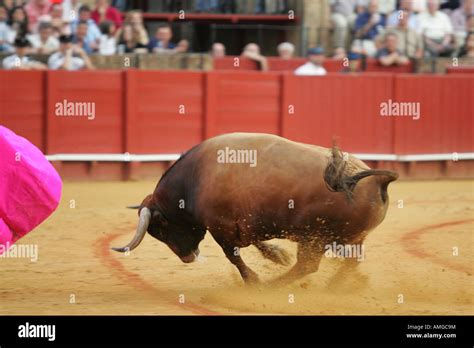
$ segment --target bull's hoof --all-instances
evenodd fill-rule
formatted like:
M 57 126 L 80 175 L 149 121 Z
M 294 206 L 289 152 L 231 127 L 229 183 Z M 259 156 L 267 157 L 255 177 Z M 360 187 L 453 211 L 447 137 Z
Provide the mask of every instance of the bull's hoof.
M 249 272 L 249 273 L 245 275 L 244 280 L 245 284 L 248 285 L 257 285 L 261 283 L 259 278 L 257 274 L 254 272 Z
M 262 252 L 263 256 L 268 259 L 275 263 L 286 266 L 290 265 L 292 261 L 290 254 L 285 250 L 279 247 L 275 246 L 272 246 Z

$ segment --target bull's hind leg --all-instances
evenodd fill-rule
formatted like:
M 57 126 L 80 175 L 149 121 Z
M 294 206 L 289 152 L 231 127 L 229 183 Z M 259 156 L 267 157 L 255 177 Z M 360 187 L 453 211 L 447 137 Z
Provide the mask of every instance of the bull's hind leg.
M 287 266 L 291 264 L 291 259 L 290 254 L 283 249 L 275 245 L 269 243 L 261 242 L 257 242 L 253 244 L 261 253 L 264 257 L 278 264 Z
M 331 290 L 336 290 L 339 288 L 343 288 L 344 283 L 350 279 L 355 280 L 358 286 L 362 287 L 366 286 L 369 280 L 368 276 L 361 273 L 358 268 L 361 262 L 359 261 L 357 257 L 349 257 L 344 259 L 343 263 L 334 275 L 330 279 L 328 283 L 327 288 Z M 363 240 L 353 243 L 360 251 L 364 241 Z M 351 288 L 354 289 L 354 286 Z
M 281 276 L 270 282 L 270 283 L 285 284 L 290 283 L 301 278 L 318 270 L 321 259 L 324 253 L 324 245 L 320 242 L 307 240 L 298 242 L 297 263 L 285 274 Z

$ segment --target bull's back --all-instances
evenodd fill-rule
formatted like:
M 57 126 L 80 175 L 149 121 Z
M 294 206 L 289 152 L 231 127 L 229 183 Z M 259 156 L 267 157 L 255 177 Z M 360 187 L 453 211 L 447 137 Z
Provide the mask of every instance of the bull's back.
M 199 189 L 196 194 L 199 201 L 196 206 L 199 211 L 197 215 L 203 216 L 206 224 L 213 224 L 209 221 L 230 222 L 241 223 L 243 227 L 274 226 L 277 233 L 291 229 L 295 226 L 307 226 L 314 223 L 315 217 L 326 216 L 328 211 L 335 215 L 344 213 L 335 209 L 328 209 L 332 206 L 346 206 L 351 209 L 344 193 L 335 193 L 329 190 L 323 178 L 330 154 L 330 149 L 297 143 L 272 135 L 237 133 L 214 138 L 205 142 L 199 150 Z M 232 163 L 218 161 L 219 151 L 245 150 L 255 151 L 256 155 L 255 167 L 250 163 Z

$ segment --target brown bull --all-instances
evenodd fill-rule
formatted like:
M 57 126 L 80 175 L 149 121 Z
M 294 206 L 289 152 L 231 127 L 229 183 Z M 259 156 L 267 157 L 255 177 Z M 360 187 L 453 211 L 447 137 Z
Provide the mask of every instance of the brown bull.
M 289 261 L 288 254 L 284 250 L 263 242 L 275 238 L 284 238 L 298 243 L 297 262 L 280 280 L 286 282 L 292 281 L 317 270 L 326 246 L 335 243 L 361 245 L 368 233 L 383 221 L 388 205 L 387 186 L 399 176 L 391 171 L 371 170 L 361 161 L 334 148 L 330 149 L 290 141 L 274 135 L 245 133 L 234 133 L 220 136 L 207 140 L 188 151 L 164 174 L 152 194 L 146 197 L 139 208 L 139 224 L 134 238 L 126 247 L 113 249 L 122 252 L 136 248 L 142 240 L 146 232 L 168 245 L 183 262 L 193 262 L 199 254 L 199 244 L 208 230 L 222 248 L 228 259 L 235 265 L 246 282 L 258 282 L 258 276 L 242 260 L 239 250 L 250 245 L 256 246 L 267 259 L 286 265 Z

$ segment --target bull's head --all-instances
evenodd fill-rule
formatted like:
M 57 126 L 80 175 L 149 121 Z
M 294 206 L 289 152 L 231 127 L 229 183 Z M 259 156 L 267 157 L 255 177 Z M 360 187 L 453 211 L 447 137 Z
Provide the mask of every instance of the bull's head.
M 199 244 L 204 237 L 205 231 L 185 223 L 172 223 L 162 214 L 153 202 L 153 195 L 149 195 L 144 200 L 141 205 L 128 208 L 138 209 L 139 221 L 135 235 L 127 246 L 112 249 L 119 252 L 124 252 L 133 250 L 141 243 L 147 231 L 154 237 L 167 245 L 183 262 L 188 263 L 195 261 L 199 253 Z

